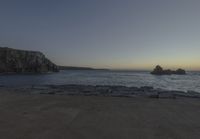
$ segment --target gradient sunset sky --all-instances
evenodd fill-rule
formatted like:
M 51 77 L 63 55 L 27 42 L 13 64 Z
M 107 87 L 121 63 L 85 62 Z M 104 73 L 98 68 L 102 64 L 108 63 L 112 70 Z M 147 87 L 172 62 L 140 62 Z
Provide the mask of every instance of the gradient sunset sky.
M 43 52 L 46 56 L 58 65 L 77 66 L 87 66 L 97 68 L 130 69 L 152 69 L 155 65 L 159 64 L 166 68 L 183 68 L 193 70 L 200 70 L 200 0 L 0 0 L 0 46 L 10 47 L 19 49 L 34 50 Z

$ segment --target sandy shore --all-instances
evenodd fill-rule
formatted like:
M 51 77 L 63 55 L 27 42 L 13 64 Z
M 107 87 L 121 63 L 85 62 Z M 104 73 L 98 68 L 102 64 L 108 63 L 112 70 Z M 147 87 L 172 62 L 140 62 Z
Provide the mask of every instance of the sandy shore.
M 154 139 L 190 139 L 188 138 L 196 139 L 200 137 L 200 99 L 196 98 L 159 99 L 151 98 L 137 98 L 115 97 L 91 96 L 75 96 L 61 95 L 39 94 L 32 94 L 29 92 L 17 93 L 7 89 L 1 89 L 0 94 L 0 138 L 3 139 L 79 139 Z

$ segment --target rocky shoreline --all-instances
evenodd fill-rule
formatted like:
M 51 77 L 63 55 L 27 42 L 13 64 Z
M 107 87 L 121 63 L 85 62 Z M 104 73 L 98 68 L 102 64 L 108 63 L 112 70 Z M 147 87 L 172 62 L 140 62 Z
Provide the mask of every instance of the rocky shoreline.
M 101 85 L 94 86 L 90 85 L 41 85 L 43 86 L 38 86 L 18 87 L 12 87 L 10 88 L 2 86 L 1 85 L 0 89 L 7 89 L 17 93 L 24 93 L 37 94 L 58 95 L 63 95 L 90 96 L 101 96 L 122 97 L 136 97 L 155 98 L 169 98 L 174 99 L 179 97 L 200 98 L 200 93 L 193 91 L 188 91 L 186 92 L 182 91 L 170 90 L 156 89 L 152 87 L 148 86 L 138 87 L 115 86 Z

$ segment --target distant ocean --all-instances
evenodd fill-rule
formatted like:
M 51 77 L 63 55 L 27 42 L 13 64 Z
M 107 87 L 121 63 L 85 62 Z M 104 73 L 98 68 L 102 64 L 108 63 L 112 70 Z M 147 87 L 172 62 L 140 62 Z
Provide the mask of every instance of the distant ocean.
M 64 71 L 60 71 L 59 73 L 37 74 L 9 75 L 0 75 L 0 85 L 7 86 L 19 86 L 24 87 L 22 86 L 43 85 L 58 85 L 73 84 L 96 85 L 114 85 L 133 86 L 137 87 L 146 86 L 153 86 L 154 88 L 158 88 L 172 90 L 188 91 L 189 90 L 200 92 L 200 72 L 187 72 L 187 75 L 167 75 L 159 76 L 151 75 L 149 72 L 145 71 L 120 71 L 88 70 L 68 70 Z

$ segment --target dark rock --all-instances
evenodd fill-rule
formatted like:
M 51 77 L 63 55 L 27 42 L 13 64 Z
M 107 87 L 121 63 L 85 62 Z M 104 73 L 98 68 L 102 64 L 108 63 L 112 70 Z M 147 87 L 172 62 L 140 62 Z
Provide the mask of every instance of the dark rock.
M 185 75 L 186 73 L 186 71 L 182 69 L 178 69 L 173 73 L 176 74 L 181 75 Z
M 182 75 L 186 74 L 186 71 L 182 69 L 178 69 L 175 71 L 169 70 L 171 69 L 163 70 L 163 68 L 161 66 L 157 65 L 153 71 L 152 70 L 151 74 L 158 75 L 169 75 L 173 74 Z
M 48 72 L 53 71 L 51 72 L 56 72 L 58 71 L 58 67 L 53 63 L 45 57 L 45 55 L 40 52 L 30 51 L 18 50 L 4 47 L 0 47 L 0 73 L 37 73 Z
M 159 98 L 159 95 L 157 94 L 151 94 L 150 93 L 149 98 Z
M 196 98 L 200 98 L 200 93 L 199 92 L 191 91 L 187 91 L 187 96 Z
M 163 70 L 163 74 L 165 75 L 169 75 L 173 74 L 173 71 L 169 69 L 165 70 Z
M 187 93 L 190 94 L 198 94 L 200 93 L 190 90 L 188 90 Z
M 163 68 L 161 66 L 157 65 L 153 71 L 152 70 L 151 74 L 159 75 L 162 75 L 163 73 Z
M 144 91 L 150 91 L 154 89 L 152 86 L 143 86 L 139 88 L 141 89 L 139 90 Z
M 57 94 L 53 91 L 47 93 L 50 95 L 52 95 Z
M 162 91 L 164 92 L 159 92 L 158 95 L 159 98 L 170 98 L 175 99 L 176 97 L 176 96 L 173 92 L 169 91 Z
M 108 94 L 112 93 L 112 88 L 111 90 L 110 86 L 96 86 L 95 88 L 96 92 L 100 93 L 101 94 Z

